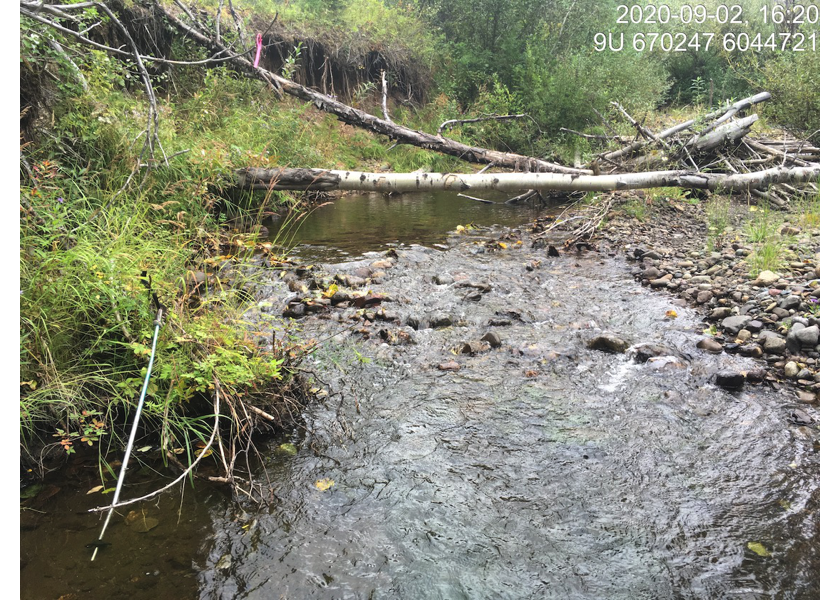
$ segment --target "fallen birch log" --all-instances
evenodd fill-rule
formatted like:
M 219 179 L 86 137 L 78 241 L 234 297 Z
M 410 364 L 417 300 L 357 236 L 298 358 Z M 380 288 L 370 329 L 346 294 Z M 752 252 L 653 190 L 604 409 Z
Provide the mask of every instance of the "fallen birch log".
M 657 133 L 653 140 L 643 139 L 638 140 L 619 150 L 601 154 L 600 158 L 609 161 L 616 161 L 622 157 L 637 151 L 650 144 L 664 140 L 691 127 L 697 123 L 702 123 L 712 119 L 716 119 L 696 137 L 701 137 L 722 124 L 740 111 L 750 107 L 755 104 L 769 100 L 771 96 L 769 92 L 762 92 L 753 96 L 741 100 L 731 105 L 709 113 L 703 117 L 689 120 Z
M 720 192 L 735 192 L 764 189 L 773 184 L 810 182 L 819 179 L 820 166 L 791 168 L 779 167 L 746 174 L 722 174 L 691 171 L 662 171 L 605 175 L 574 175 L 554 173 L 493 173 L 471 174 L 436 173 L 379 173 L 315 169 L 277 168 L 272 169 L 246 168 L 238 171 L 239 186 L 246 189 L 331 191 L 344 190 L 406 193 L 416 191 L 449 191 L 456 192 L 492 190 L 510 192 L 523 190 L 588 191 L 606 191 L 668 187 L 710 190 Z
M 686 146 L 687 149 L 695 149 L 701 152 L 706 152 L 714 148 L 727 143 L 732 144 L 736 143 L 749 133 L 750 128 L 758 119 L 758 115 L 754 114 L 749 116 L 720 126 L 706 134 L 698 137 L 690 141 Z

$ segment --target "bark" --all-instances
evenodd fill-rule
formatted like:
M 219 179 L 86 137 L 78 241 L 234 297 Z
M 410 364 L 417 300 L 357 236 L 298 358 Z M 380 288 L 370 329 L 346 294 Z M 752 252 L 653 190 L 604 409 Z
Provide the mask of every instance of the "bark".
M 751 127 L 758 119 L 758 115 L 754 114 L 742 119 L 739 119 L 721 126 L 698 138 L 689 142 L 687 149 L 695 149 L 701 152 L 707 152 L 721 145 L 729 143 L 732 144 L 736 143 L 748 133 Z
M 449 139 L 395 124 L 344 104 L 335 99 L 283 78 L 274 73 L 260 67 L 255 67 L 243 57 L 233 57 L 229 61 L 247 72 L 253 73 L 267 82 L 277 94 L 286 93 L 312 103 L 315 108 L 334 115 L 342 122 L 386 136 L 395 141 L 454 156 L 470 162 L 486 164 L 492 162 L 501 167 L 518 171 L 578 174 L 591 174 L 590 170 L 576 169 L 532 157 L 471 146 Z M 217 44 L 210 38 L 182 21 L 168 9 L 156 3 L 158 11 L 179 30 L 198 43 L 215 51 L 224 51 L 225 56 L 232 57 L 231 53 Z
M 489 190 L 512 192 L 523 190 L 586 191 L 605 191 L 667 187 L 705 189 L 725 193 L 767 188 L 770 184 L 799 183 L 818 180 L 820 172 L 819 166 L 788 168 L 781 167 L 745 174 L 720 174 L 691 171 L 664 171 L 593 176 L 550 173 L 494 173 L 472 174 L 432 173 L 370 173 L 347 171 L 312 169 L 271 169 L 247 168 L 239 171 L 239 183 L 242 188 L 280 190 L 344 190 L 388 192 L 435 191 L 450 191 L 457 192 Z
M 653 140 L 639 140 L 619 150 L 600 155 L 606 161 L 615 161 L 627 155 L 637 151 L 652 143 L 661 141 L 689 128 L 697 123 L 715 119 L 712 123 L 703 130 L 697 137 L 701 137 L 725 122 L 740 111 L 750 107 L 757 103 L 769 100 L 771 96 L 769 92 L 763 92 L 741 100 L 731 105 L 710 113 L 699 119 L 692 119 L 662 131 L 655 135 Z

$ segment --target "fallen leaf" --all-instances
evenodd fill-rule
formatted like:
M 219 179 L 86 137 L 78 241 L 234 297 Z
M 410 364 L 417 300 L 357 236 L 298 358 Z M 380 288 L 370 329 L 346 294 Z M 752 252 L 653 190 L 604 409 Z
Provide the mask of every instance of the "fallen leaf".
M 666 317 L 672 318 L 676 318 L 678 315 L 676 311 L 674 310 L 669 310 L 665 313 Z
M 315 486 L 321 491 L 326 491 L 334 485 L 334 480 L 330 479 L 320 479 L 315 482 Z
M 298 451 L 295 445 L 291 443 L 284 443 L 279 446 L 280 451 L 290 455 L 297 455 Z
M 764 557 L 771 556 L 771 555 L 763 545 L 759 542 L 749 542 L 747 545 L 749 549 L 760 556 Z
M 85 494 L 87 495 L 101 491 L 104 487 L 103 485 L 93 487 Z
M 498 245 L 503 249 L 507 249 L 507 244 L 503 242 L 498 242 Z
M 34 497 L 38 495 L 46 486 L 40 483 L 29 486 L 20 492 L 20 499 L 29 499 Z

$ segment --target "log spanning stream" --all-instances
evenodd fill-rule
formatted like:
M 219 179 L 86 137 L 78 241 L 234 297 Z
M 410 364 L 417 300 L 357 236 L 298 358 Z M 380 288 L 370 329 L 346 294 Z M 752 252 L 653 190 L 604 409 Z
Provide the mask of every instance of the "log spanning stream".
M 501 226 L 450 237 L 446 248 L 402 245 L 382 281 L 369 289 L 389 295 L 382 317 L 368 325 L 369 339 L 357 332 L 356 309 L 338 309 L 299 321 L 302 335 L 325 340 L 311 361 L 333 393 L 306 409 L 306 430 L 272 443 L 265 453 L 265 483 L 273 488 L 274 507 L 255 511 L 200 487 L 146 509 L 166 526 L 138 534 L 128 527 L 96 561 L 108 568 L 108 582 L 100 582 L 81 548 L 68 553 L 65 540 L 93 539 L 97 522 L 77 536 L 81 516 L 52 537 L 52 567 L 101 597 L 153 598 L 194 596 L 210 599 L 343 598 L 453 599 L 458 598 L 636 599 L 641 598 L 817 598 L 819 594 L 819 430 L 790 423 L 793 394 L 758 386 L 730 393 L 709 383 L 720 369 L 754 369 L 753 361 L 733 355 L 708 355 L 696 349 L 698 314 L 633 283 L 623 258 L 594 253 L 547 258 L 545 248 L 532 248 L 529 236 Z M 665 356 L 640 364 L 631 352 L 614 354 L 589 349 L 586 342 L 603 330 L 612 332 L 634 345 L 651 344 L 669 349 Z M 348 248 L 344 263 L 322 265 L 327 274 L 349 273 L 385 258 L 381 251 L 364 255 Z M 279 311 L 289 293 L 284 281 L 268 281 L 260 299 L 261 311 Z M 457 353 L 491 331 L 501 344 Z M 191 596 L 184 589 L 198 574 L 198 592 Z M 21 577 L 39 564 L 31 557 Z M 493 244 L 509 233 L 506 249 Z

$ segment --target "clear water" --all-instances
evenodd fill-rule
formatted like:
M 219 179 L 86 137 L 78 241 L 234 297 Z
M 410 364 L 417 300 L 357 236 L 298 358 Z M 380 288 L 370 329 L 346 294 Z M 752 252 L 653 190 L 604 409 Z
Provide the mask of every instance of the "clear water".
M 391 197 L 376 194 L 348 194 L 330 204 L 321 207 L 299 222 L 287 225 L 282 220 L 268 224 L 271 239 L 278 239 L 296 247 L 296 253 L 310 260 L 348 260 L 359 256 L 365 252 L 400 244 L 417 244 L 429 246 L 443 242 L 458 225 L 504 225 L 514 227 L 534 218 L 545 211 L 544 207 L 531 203 L 523 205 L 507 205 L 503 203 L 507 197 L 492 193 L 484 194 L 483 199 L 494 200 L 493 204 L 482 203 L 450 193 L 399 194 Z
M 817 425 L 799 428 L 788 417 L 796 402 L 791 391 L 749 386 L 734 395 L 709 383 L 720 369 L 748 370 L 759 365 L 741 357 L 705 354 L 696 349 L 699 315 L 633 283 L 623 259 L 592 253 L 550 258 L 527 237 L 507 239 L 507 249 L 493 251 L 486 245 L 532 217 L 533 211 L 440 197 L 358 197 L 342 200 L 311 215 L 298 232 L 299 252 L 329 258 L 328 273 L 340 273 L 383 257 L 364 253 L 390 244 L 400 256 L 384 282 L 369 287 L 395 299 L 382 305 L 397 321 L 372 321 L 368 340 L 350 328 L 358 323 L 328 316 L 299 322 L 301 336 L 325 340 L 309 365 L 332 393 L 305 412 L 307 427 L 266 447 L 261 482 L 272 489 L 273 506 L 260 509 L 232 502 L 227 492 L 199 483 L 143 507 L 161 524 L 141 534 L 117 518 L 107 538 L 113 543 L 91 564 L 85 544 L 95 540 L 102 522 L 84 511 L 104 500 L 84 493 L 99 482 L 97 466 L 82 461 L 52 482 L 60 491 L 42 493 L 37 515 L 21 515 L 21 598 L 54 598 L 71 593 L 107 598 L 275 599 L 280 598 L 517 598 L 618 599 L 819 598 L 819 412 L 805 407 Z M 585 342 L 604 329 L 633 342 L 665 345 L 674 359 L 639 365 L 630 357 L 589 350 Z M 415 344 L 388 346 L 378 333 L 441 311 L 453 318 L 454 327 L 410 331 Z M 470 356 L 456 350 L 492 329 L 502 338 L 502 347 Z M 160 482 L 150 472 L 130 474 L 130 497 Z M 446 232 L 468 222 L 509 226 L 448 238 Z M 490 284 L 491 290 L 469 301 L 465 282 Z M 266 294 L 282 295 L 285 283 L 267 282 Z M 454 360 L 462 367 L 456 372 L 439 371 L 438 364 Z M 433 275 L 451 275 L 456 284 L 434 285 Z

